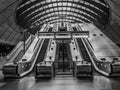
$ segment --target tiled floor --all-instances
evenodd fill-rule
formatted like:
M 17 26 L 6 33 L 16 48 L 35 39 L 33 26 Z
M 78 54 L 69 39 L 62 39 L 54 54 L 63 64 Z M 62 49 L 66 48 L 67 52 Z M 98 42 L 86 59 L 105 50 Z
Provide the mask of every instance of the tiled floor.
M 27 76 L 20 79 L 16 79 L 2 80 L 0 82 L 0 90 L 120 90 L 120 78 L 113 78 L 115 79 L 105 77 L 103 76 L 97 75 L 92 78 L 94 79 L 90 78 L 86 78 L 82 79 L 84 78 L 77 79 L 73 77 L 69 76 L 58 76 L 50 80 L 44 79 L 34 80 L 36 79 L 32 76 Z

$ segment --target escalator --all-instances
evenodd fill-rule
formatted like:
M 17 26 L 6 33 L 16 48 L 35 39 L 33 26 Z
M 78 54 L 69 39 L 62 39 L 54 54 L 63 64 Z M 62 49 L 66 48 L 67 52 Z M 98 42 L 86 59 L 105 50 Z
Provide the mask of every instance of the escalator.
M 38 53 L 37 57 L 33 70 L 32 70 L 30 75 L 28 76 L 34 76 L 35 73 L 34 73 L 36 70 L 36 65 L 44 60 L 45 56 L 47 52 L 47 48 L 49 44 L 50 39 L 45 39 L 44 38 L 43 43 L 39 52 Z M 52 28 L 50 28 L 48 32 L 51 32 L 52 30 Z
M 59 50 L 58 54 L 58 58 L 56 60 L 54 64 L 55 74 L 56 75 L 63 75 L 72 74 L 71 69 L 71 61 L 72 61 L 70 57 L 69 59 L 70 55 L 70 51 L 69 53 L 70 46 L 69 48 L 69 43 L 59 43 L 58 47 L 59 49 L 57 50 Z
M 22 59 L 23 55 L 24 55 L 24 51 L 22 50 L 21 50 L 13 62 L 16 63 L 21 59 Z
M 84 43 L 83 45 L 83 40 L 80 38 L 75 39 L 77 40 L 79 48 L 79 50 L 83 59 L 85 60 L 83 61 L 91 62 L 90 56 L 89 55 L 86 49 Z M 73 30 L 76 31 L 78 30 L 74 27 Z
M 44 59 L 48 45 L 49 41 L 49 39 L 45 39 L 42 46 L 37 58 L 36 63 L 38 63 L 44 60 Z
M 78 44 L 80 52 L 81 52 L 82 57 L 84 60 L 85 61 L 92 63 L 89 55 L 86 49 L 84 43 L 83 45 L 84 37 L 83 39 L 79 38 L 80 39 L 77 39 Z M 101 74 L 96 71 L 95 68 L 92 68 L 92 72 L 94 76 L 101 76 Z M 78 31 L 77 30 L 74 26 L 73 29 L 74 31 Z M 89 45 L 91 45 L 89 41 L 87 40 L 89 39 L 85 39 L 88 41 Z M 87 44 L 86 41 L 85 44 Z M 92 45 L 91 47 L 93 48 Z M 82 42 L 82 40 L 83 40 L 83 41 Z M 93 66 L 92 65 L 92 67 L 93 67 Z
M 37 58 L 36 63 L 36 64 L 43 61 L 46 54 L 47 49 L 50 39 L 45 39 L 42 46 Z M 51 32 L 52 30 L 52 28 L 50 28 L 48 32 Z
M 5 77 L 21 77 L 29 73 L 30 72 L 32 72 L 36 69 L 34 68 L 36 64 L 44 60 L 44 58 L 46 54 L 47 48 L 49 43 L 49 39 L 45 39 L 44 42 L 43 39 L 41 39 L 41 42 L 43 41 L 43 42 L 41 49 L 40 51 L 39 48 L 39 47 L 42 45 L 37 43 L 40 41 L 40 40 L 38 40 L 37 36 L 34 41 L 32 43 L 33 46 L 31 50 L 30 48 L 30 54 L 28 51 L 24 56 L 19 63 L 16 63 L 18 60 L 16 57 L 16 61 L 15 59 L 14 63 L 9 63 L 4 67 L 3 68 L 3 73 Z M 49 31 L 50 33 L 52 30 L 52 28 L 50 28 Z M 21 51 L 19 55 L 21 56 L 22 54 L 22 53 Z M 28 56 L 28 52 L 29 54 L 31 56 Z M 20 57 L 18 57 L 18 58 L 22 58 Z M 36 58 L 37 56 L 37 60 Z
M 75 72 L 75 76 L 79 78 L 80 77 L 91 77 L 89 78 L 93 77 L 93 70 L 90 55 L 89 57 L 89 53 L 86 48 L 84 42 L 84 38 L 76 38 L 76 40 L 78 44 L 80 55 L 81 53 L 82 60 L 79 61 L 75 63 L 75 69 L 76 67 Z M 77 31 L 77 29 L 75 28 L 72 29 L 75 31 Z
M 36 61 L 29 75 L 27 75 L 28 77 L 35 76 L 36 65 L 44 60 L 45 54 L 46 56 L 47 48 L 49 43 L 49 39 L 45 39 L 43 42 L 42 47 L 40 43 L 39 48 L 41 46 L 40 52 L 38 47 L 38 51 L 36 54 L 37 56 L 37 57 Z M 31 63 L 33 63 L 32 61 Z M 36 57 L 36 56 L 35 55 L 35 57 Z M 33 59 L 33 61 L 34 61 L 34 60 Z M 39 54 L 37 55 L 38 54 L 37 53 Z
M 91 62 L 90 56 L 89 55 L 83 43 L 82 39 L 78 38 L 80 39 L 77 39 L 78 44 L 80 52 L 81 52 L 82 58 L 85 60 L 83 61 Z

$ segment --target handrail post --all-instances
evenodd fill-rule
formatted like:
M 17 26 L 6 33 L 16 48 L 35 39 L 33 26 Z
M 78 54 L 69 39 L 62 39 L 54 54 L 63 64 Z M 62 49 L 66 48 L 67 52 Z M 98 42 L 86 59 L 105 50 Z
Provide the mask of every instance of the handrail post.
M 26 39 L 25 41 L 26 35 L 25 36 L 27 29 L 26 29 L 24 30 L 23 31 L 23 38 L 24 36 L 23 43 L 23 49 L 24 55 L 26 50 L 25 47 L 26 49 L 25 44 Z

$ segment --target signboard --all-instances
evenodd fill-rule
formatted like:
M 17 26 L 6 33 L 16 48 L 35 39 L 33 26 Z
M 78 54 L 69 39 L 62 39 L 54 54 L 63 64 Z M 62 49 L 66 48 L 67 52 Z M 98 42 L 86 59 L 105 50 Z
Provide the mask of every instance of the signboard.
M 38 37 L 41 38 L 47 38 L 60 39 L 65 38 L 63 39 L 67 38 L 66 39 L 81 38 L 88 38 L 89 36 L 89 31 L 63 31 L 59 32 L 60 31 L 56 32 L 38 32 Z

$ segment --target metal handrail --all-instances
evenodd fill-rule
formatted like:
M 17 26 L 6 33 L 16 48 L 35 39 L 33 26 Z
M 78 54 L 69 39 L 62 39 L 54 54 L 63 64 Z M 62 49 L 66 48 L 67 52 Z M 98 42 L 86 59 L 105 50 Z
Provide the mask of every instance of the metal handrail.
M 7 60 L 10 60 L 14 55 L 14 58 L 17 54 L 17 52 L 20 53 L 17 51 L 21 51 L 23 49 L 23 42 L 20 41 L 17 45 L 6 57 Z M 25 43 L 27 45 L 25 46 L 28 47 L 32 41 L 31 40 L 32 36 L 30 36 Z M 30 42 L 30 43 L 29 44 L 29 42 Z M 27 49 L 27 48 L 26 48 L 26 49 Z M 21 50 L 20 50 L 20 49 L 21 49 Z

